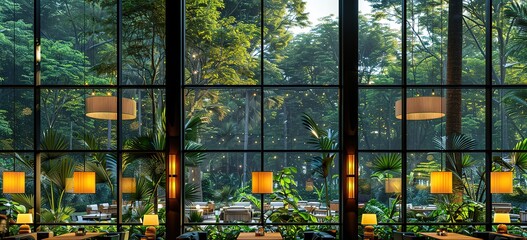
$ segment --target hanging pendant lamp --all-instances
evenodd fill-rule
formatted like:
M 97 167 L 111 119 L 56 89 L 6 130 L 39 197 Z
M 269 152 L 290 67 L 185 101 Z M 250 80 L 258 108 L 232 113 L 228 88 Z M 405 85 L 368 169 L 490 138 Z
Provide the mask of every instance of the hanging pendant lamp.
M 86 116 L 92 118 L 96 119 L 109 120 L 117 120 L 117 97 L 112 95 L 104 96 L 96 96 L 92 95 L 92 96 L 86 98 L 85 106 Z M 122 117 L 121 115 L 122 120 L 132 120 L 136 118 L 136 101 L 132 99 L 122 97 L 121 100 Z
M 430 172 L 430 193 L 437 194 L 450 194 L 453 192 L 452 187 L 452 172 L 446 171 L 440 171 L 438 172 Z
M 2 180 L 3 180 L 3 193 L 10 194 L 26 193 L 25 192 L 25 172 L 22 172 L 16 171 L 16 157 L 13 157 L 13 171 L 4 171 Z
M 491 172 L 490 179 L 491 193 L 495 193 L 493 194 L 499 193 L 503 194 L 504 193 L 513 193 L 513 172 L 509 171 L 510 172 Z
M 123 177 L 122 180 L 122 188 L 121 192 L 124 193 L 136 193 L 136 178 L 132 177 Z
M 408 98 L 406 100 L 406 120 L 428 120 L 440 118 L 445 116 L 446 112 L 446 98 L 439 96 L 435 96 L 433 91 L 431 96 L 419 96 Z M 395 104 L 395 115 L 397 119 L 402 119 L 402 100 L 398 100 Z

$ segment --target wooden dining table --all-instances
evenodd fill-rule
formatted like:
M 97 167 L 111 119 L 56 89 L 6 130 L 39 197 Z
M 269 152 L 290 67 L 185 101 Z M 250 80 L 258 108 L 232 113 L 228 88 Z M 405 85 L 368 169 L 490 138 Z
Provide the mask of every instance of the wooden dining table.
M 283 239 L 280 233 L 278 232 L 273 232 L 265 233 L 265 235 L 263 236 L 255 236 L 255 233 L 253 232 L 243 232 L 238 235 L 237 240 L 281 240 Z
M 435 232 L 420 232 L 418 233 L 429 238 L 435 239 L 446 240 L 483 240 L 480 238 L 478 238 L 461 234 L 450 232 L 448 232 L 446 236 L 441 236 L 439 235 Z
M 45 240 L 78 240 L 94 238 L 100 236 L 107 234 L 104 232 L 88 232 L 84 235 L 78 236 L 73 233 L 68 233 L 44 239 Z

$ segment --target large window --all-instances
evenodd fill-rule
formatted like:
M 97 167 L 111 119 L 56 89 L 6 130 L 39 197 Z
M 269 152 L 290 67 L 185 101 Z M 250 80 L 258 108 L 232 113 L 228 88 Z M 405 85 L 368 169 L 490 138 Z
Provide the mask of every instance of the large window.
M 338 1 L 264 1 L 248 2 L 224 1 L 213 1 L 205 5 L 198 1 L 186 1 L 184 106 L 185 132 L 184 158 L 185 200 L 184 220 L 186 229 L 201 229 L 226 237 L 264 225 L 267 231 L 279 231 L 290 238 L 301 237 L 304 229 L 338 229 L 340 211 L 339 200 L 340 196 L 339 177 L 340 153 L 339 122 L 339 42 Z M 274 193 L 261 195 L 252 193 L 252 172 L 272 171 Z M 230 224 L 217 233 L 216 224 Z

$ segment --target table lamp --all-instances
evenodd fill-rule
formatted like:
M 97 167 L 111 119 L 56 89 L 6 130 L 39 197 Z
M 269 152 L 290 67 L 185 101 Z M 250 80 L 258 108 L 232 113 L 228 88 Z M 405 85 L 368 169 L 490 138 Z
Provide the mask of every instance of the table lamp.
M 363 214 L 362 217 L 361 224 L 364 225 L 364 239 L 374 240 L 374 229 L 373 225 L 377 225 L 377 221 L 376 214 Z
M 19 227 L 19 234 L 31 233 L 31 230 L 29 225 L 27 224 L 33 223 L 33 219 L 32 214 L 28 213 L 23 213 L 25 214 L 18 214 L 16 222 L 19 224 L 24 224 Z
M 273 193 L 273 172 L 268 171 L 266 172 L 252 172 L 252 193 L 257 194 L 261 194 L 261 208 L 260 219 L 262 226 L 256 231 L 255 235 L 260 236 L 264 236 L 265 232 L 264 208 L 264 194 L 269 194 Z
M 507 213 L 495 213 L 494 216 L 494 223 L 499 223 L 498 227 L 497 228 L 497 233 L 506 233 L 508 232 L 507 227 L 505 224 L 506 223 L 510 223 L 510 215 Z
M 146 239 L 149 240 L 151 239 L 154 240 L 156 239 L 156 228 L 153 226 L 158 226 L 159 224 L 159 219 L 157 214 L 145 214 L 143 218 L 143 224 L 144 226 L 148 226 L 145 232 Z

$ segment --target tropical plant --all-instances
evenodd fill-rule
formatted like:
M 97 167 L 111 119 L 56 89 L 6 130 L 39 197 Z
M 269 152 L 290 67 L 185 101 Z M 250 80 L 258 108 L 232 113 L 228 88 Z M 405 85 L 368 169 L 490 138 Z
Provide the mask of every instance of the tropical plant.
M 330 129 L 327 130 L 320 128 L 313 118 L 305 112 L 302 116 L 302 124 L 310 133 L 310 139 L 306 142 L 318 150 L 329 151 L 338 151 L 338 133 Z M 314 156 L 310 159 L 312 175 L 324 179 L 325 197 L 325 201 L 328 208 L 328 215 L 330 215 L 330 209 L 329 211 L 330 202 L 328 186 L 328 177 L 330 173 L 330 169 L 334 166 L 334 161 L 337 155 L 337 152 L 325 152 L 318 156 Z

